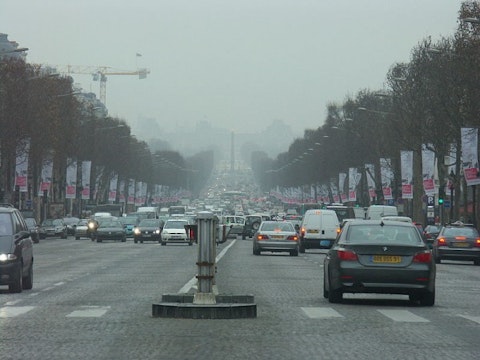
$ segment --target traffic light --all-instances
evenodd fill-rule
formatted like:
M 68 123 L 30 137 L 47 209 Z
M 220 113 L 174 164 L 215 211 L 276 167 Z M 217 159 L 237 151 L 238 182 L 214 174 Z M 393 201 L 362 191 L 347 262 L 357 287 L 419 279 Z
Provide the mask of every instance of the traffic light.
M 443 188 L 440 188 L 439 191 L 438 201 L 438 205 L 443 205 L 444 202 L 445 192 Z

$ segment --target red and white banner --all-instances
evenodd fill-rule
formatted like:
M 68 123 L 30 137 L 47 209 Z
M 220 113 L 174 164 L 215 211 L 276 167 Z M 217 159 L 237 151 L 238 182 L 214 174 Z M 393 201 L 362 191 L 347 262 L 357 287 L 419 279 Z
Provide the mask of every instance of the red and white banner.
M 435 156 L 434 152 L 428 148 L 428 146 L 424 144 L 422 148 L 422 165 L 423 185 L 425 194 L 430 196 L 435 194 L 436 192 L 434 178 Z
M 28 186 L 27 182 L 28 176 L 28 160 L 29 156 L 30 140 L 20 141 L 17 146 L 16 153 L 16 165 L 15 170 L 16 174 L 15 181 L 15 186 L 18 186 L 20 192 L 28 192 Z
M 90 199 L 90 188 L 91 166 L 91 161 L 83 161 L 81 166 L 82 166 L 81 170 L 82 178 L 81 182 L 82 184 L 82 188 L 81 199 L 86 200 Z
M 384 199 L 389 200 L 393 199 L 393 197 L 391 185 L 393 181 L 394 176 L 393 171 L 391 164 L 391 159 L 387 158 L 380 158 L 380 165 L 382 184 L 382 188 Z
M 76 197 L 77 175 L 77 162 L 71 159 L 67 159 L 66 178 L 66 189 L 65 198 L 68 199 L 75 199 Z
M 413 151 L 401 151 L 401 167 L 402 189 L 402 199 L 413 199 Z
M 462 152 L 462 162 L 464 174 L 467 186 L 480 184 L 479 168 L 478 159 L 478 128 L 461 128 Z

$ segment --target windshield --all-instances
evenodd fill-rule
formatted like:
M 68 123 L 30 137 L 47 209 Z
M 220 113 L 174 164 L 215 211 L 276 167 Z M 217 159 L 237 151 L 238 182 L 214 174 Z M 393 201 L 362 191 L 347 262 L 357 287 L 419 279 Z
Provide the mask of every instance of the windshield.
M 158 227 L 160 226 L 160 222 L 158 220 L 154 219 L 145 219 L 140 222 L 139 226 L 152 227 Z
M 184 229 L 185 225 L 187 225 L 189 224 L 185 221 L 167 221 L 164 226 L 164 229 Z
M 0 213 L 0 235 L 11 235 L 12 233 L 12 225 L 11 218 L 10 214 L 4 213 Z

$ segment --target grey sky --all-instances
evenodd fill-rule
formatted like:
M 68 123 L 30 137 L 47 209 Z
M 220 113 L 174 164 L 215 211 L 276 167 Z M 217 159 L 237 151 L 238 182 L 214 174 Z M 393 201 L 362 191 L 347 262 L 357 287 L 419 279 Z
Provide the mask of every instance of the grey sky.
M 328 102 L 343 102 L 346 96 L 365 88 L 382 89 L 389 66 L 396 62 L 409 61 L 412 48 L 428 35 L 437 40 L 442 36 L 452 36 L 456 29 L 460 0 L 191 0 L 48 0 L 0 0 L 0 30 L 22 46 L 30 48 L 27 59 L 31 63 L 111 66 L 116 69 L 134 70 L 138 67 L 148 67 L 151 72 L 145 80 L 132 76 L 109 76 L 107 83 L 107 106 L 111 115 L 120 117 L 133 124 L 139 116 L 157 119 L 161 127 L 193 126 L 199 120 L 209 121 L 212 125 L 243 133 L 245 126 L 263 129 L 275 119 L 281 119 L 301 134 L 305 128 L 316 128 L 324 122 Z M 85 91 L 99 92 L 99 84 L 86 75 L 72 75 Z

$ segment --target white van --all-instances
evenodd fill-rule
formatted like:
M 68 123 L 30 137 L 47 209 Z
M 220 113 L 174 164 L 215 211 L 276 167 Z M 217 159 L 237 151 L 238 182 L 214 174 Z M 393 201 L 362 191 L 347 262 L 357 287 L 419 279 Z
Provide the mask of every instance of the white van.
M 398 216 L 398 211 L 396 207 L 395 206 L 379 205 L 372 205 L 368 207 L 366 215 L 366 219 L 369 220 L 379 220 L 383 217 L 388 216 Z
M 307 210 L 303 218 L 300 230 L 300 241 L 299 252 L 304 253 L 305 249 L 318 248 L 330 248 L 335 240 L 339 231 L 339 221 L 336 213 L 334 210 L 322 209 L 313 209 L 311 210 Z
M 147 213 L 149 218 L 159 218 L 159 211 L 158 207 L 150 206 L 147 206 L 143 207 L 139 207 L 137 210 L 138 213 Z

